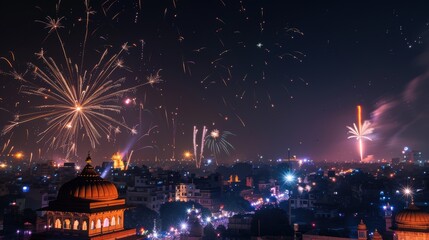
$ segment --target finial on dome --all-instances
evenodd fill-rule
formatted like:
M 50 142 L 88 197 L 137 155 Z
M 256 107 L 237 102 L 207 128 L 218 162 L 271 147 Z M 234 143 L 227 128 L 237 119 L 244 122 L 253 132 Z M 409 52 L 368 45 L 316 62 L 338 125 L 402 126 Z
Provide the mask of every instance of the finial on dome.
M 88 155 L 85 161 L 86 161 L 87 164 L 90 164 L 92 161 L 90 154 L 90 151 L 88 151 Z

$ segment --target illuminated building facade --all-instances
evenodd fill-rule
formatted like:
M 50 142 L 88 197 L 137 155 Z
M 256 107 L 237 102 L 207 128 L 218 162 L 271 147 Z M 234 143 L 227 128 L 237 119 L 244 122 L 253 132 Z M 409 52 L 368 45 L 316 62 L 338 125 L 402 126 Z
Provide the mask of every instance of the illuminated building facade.
M 399 212 L 395 217 L 395 223 L 392 229 L 394 232 L 394 240 L 429 240 L 429 214 L 421 210 L 412 203 L 407 207 L 407 208 Z
M 86 160 L 87 164 L 82 171 L 77 177 L 63 185 L 60 189 L 56 200 L 49 202 L 49 206 L 41 209 L 42 211 L 46 211 L 47 223 L 47 231 L 36 235 L 33 239 L 83 239 L 98 240 L 121 239 L 125 238 L 130 239 L 137 239 L 135 229 L 124 229 L 124 212 L 127 207 L 125 203 L 125 199 L 118 198 L 118 192 L 114 184 L 101 178 L 91 165 L 91 159 L 89 156 Z

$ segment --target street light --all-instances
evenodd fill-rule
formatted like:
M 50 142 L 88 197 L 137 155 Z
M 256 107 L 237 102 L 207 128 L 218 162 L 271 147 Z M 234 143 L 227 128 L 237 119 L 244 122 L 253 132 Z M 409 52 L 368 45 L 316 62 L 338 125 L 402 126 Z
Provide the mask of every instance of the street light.
M 187 151 L 185 151 L 183 155 L 185 159 L 190 159 L 192 156 L 191 152 Z
M 410 196 L 412 194 L 412 190 L 411 189 L 407 187 L 407 188 L 404 189 L 404 193 L 405 195 Z
M 181 229 L 182 231 L 186 231 L 188 226 L 187 225 L 186 223 L 182 223 L 181 225 Z
M 290 183 L 294 181 L 295 180 L 295 176 L 293 174 L 289 173 L 287 174 L 286 174 L 285 178 L 286 182 Z
M 410 196 L 411 198 L 411 202 L 413 202 L 413 192 L 411 188 L 407 187 L 406 186 L 403 190 L 403 192 L 406 197 L 406 207 L 408 207 L 408 200 Z

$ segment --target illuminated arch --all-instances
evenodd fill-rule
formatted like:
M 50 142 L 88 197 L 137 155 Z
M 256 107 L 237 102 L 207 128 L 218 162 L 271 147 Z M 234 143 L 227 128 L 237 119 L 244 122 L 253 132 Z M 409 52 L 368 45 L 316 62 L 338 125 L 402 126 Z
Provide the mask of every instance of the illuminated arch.
M 109 219 L 107 218 L 105 218 L 103 222 L 103 227 L 109 227 Z
M 99 219 L 97 219 L 96 227 L 97 229 L 101 228 L 101 220 Z
M 65 219 L 64 222 L 64 229 L 71 229 L 71 223 L 70 219 Z
M 87 222 L 85 221 L 83 221 L 82 226 L 82 230 L 85 231 L 87 230 Z
M 59 228 L 60 229 L 62 225 L 61 222 L 61 220 L 60 219 L 56 219 L 55 222 L 55 228 Z
M 75 220 L 73 224 L 73 230 L 79 230 L 79 221 L 77 220 Z
M 93 220 L 91 222 L 91 227 L 90 225 L 91 229 L 90 227 L 91 230 L 95 229 L 95 224 Z
M 109 225 L 113 226 L 116 225 L 115 217 L 113 215 L 111 219 L 111 224 Z

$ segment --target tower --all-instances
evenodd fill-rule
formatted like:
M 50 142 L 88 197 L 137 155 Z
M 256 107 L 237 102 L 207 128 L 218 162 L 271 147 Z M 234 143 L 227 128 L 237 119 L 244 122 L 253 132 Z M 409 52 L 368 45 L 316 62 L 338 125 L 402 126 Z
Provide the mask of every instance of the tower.
M 393 208 L 388 202 L 386 206 L 383 206 L 383 208 L 385 216 L 384 215 L 385 219 L 386 231 L 387 232 L 391 231 L 392 223 L 392 214 Z
M 358 232 L 358 240 L 367 240 L 367 228 L 362 219 L 360 223 L 359 223 L 357 228 Z

